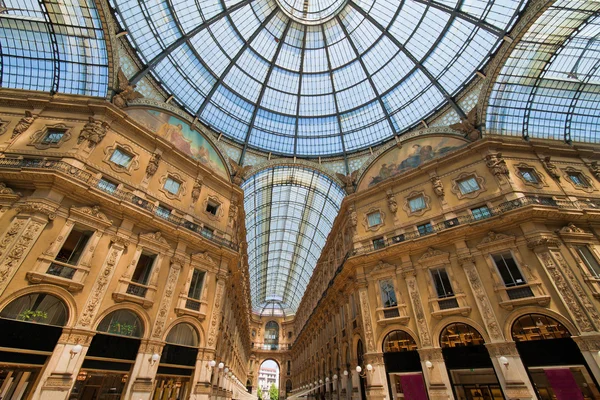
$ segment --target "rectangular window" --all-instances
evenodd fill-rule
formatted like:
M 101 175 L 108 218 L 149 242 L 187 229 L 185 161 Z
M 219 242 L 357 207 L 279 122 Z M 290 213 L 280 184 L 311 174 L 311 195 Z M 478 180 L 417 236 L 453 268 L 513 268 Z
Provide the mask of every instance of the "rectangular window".
M 170 193 L 176 195 L 178 194 L 181 186 L 180 182 L 175 180 L 170 177 L 168 177 L 164 184 L 163 188 Z
M 463 195 L 475 192 L 481 189 L 475 177 L 468 177 L 470 178 L 463 179 L 457 182 L 459 189 Z
M 110 158 L 110 161 L 122 167 L 127 168 L 130 166 L 132 159 L 133 161 L 133 156 L 132 156 L 119 148 L 116 148 L 113 152 Z
M 209 200 L 207 204 L 206 211 L 208 213 L 216 216 L 219 208 L 220 204 L 217 203 Z
M 519 269 L 515 260 L 510 252 L 506 252 L 499 254 L 493 255 L 492 257 L 497 268 L 503 280 L 506 287 L 516 286 L 521 285 L 526 283 L 526 282 Z
M 90 231 L 80 231 L 73 229 L 63 244 L 55 259 L 60 262 L 72 265 L 77 265 L 82 254 L 89 240 L 94 233 Z
M 115 192 L 117 189 L 118 185 L 115 183 L 107 179 L 103 178 L 102 177 L 99 181 L 97 186 L 99 189 L 111 194 Z
M 380 212 L 379 211 L 375 211 L 377 212 L 374 212 L 367 214 L 367 218 L 369 227 L 371 227 L 379 225 L 382 223 L 381 216 Z
M 527 182 L 535 184 L 538 184 L 539 182 L 538 176 L 532 168 L 519 168 L 519 172 L 523 179 Z
M 408 201 L 411 212 L 416 212 L 422 210 L 426 208 L 426 204 L 425 199 L 422 195 L 417 197 L 413 198 Z
M 421 236 L 422 236 L 433 233 L 433 228 L 431 224 L 432 223 L 427 223 L 417 226 L 418 231 Z
M 63 137 L 65 133 L 65 130 L 55 129 L 48 129 L 46 133 L 41 142 L 43 144 L 56 144 L 60 142 L 60 141 Z
M 373 240 L 373 246 L 375 250 L 381 249 L 385 247 L 385 239 L 383 238 L 378 238 Z
M 148 285 L 149 278 L 157 255 L 153 255 L 142 253 L 139 258 L 134 272 L 130 281 L 144 285 Z
M 454 296 L 453 290 L 451 284 L 449 277 L 445 268 L 439 268 L 437 269 L 432 269 L 431 272 L 438 298 L 443 298 L 447 297 Z
M 600 278 L 600 265 L 598 261 L 588 246 L 576 246 L 577 252 L 592 275 L 597 278 Z
M 569 178 L 574 185 L 580 187 L 589 187 L 589 186 L 586 179 L 585 179 L 581 173 L 577 172 L 569 172 L 568 175 Z
M 475 220 L 480 220 L 488 218 L 492 216 L 491 212 L 487 206 L 482 206 L 475 208 L 471 209 L 472 214 Z
M 383 307 L 393 307 L 397 306 L 397 300 L 394 288 L 393 281 L 390 279 L 387 279 L 380 281 L 381 298 Z
M 188 292 L 188 297 L 193 299 L 200 300 L 205 274 L 205 272 L 195 268 L 193 273 L 192 278 Z
M 171 214 L 171 210 L 161 205 L 159 205 L 156 209 L 156 215 L 162 218 L 167 219 L 169 218 Z

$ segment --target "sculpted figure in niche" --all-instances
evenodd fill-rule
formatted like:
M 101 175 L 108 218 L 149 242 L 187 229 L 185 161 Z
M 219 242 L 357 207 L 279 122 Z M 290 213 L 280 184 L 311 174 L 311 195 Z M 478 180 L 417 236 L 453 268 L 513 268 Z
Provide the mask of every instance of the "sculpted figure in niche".
M 388 206 L 389 210 L 393 213 L 396 213 L 398 207 L 397 204 L 396 198 L 391 189 L 388 189 L 386 193 L 388 202 Z
M 560 173 L 558 167 L 556 167 L 556 165 L 551 162 L 551 158 L 552 157 L 548 156 L 544 158 L 543 163 L 544 166 L 546 170 L 552 177 L 558 181 L 559 179 L 560 181 Z
M 192 203 L 196 203 L 198 201 L 201 191 L 203 185 L 203 181 L 202 178 L 198 178 L 194 184 L 191 194 L 192 199 Z
M 503 158 L 501 152 L 496 154 L 491 154 L 486 157 L 486 165 L 492 172 L 496 177 L 501 177 L 502 175 L 507 176 L 509 175 L 509 170 L 504 159 Z
M 151 177 L 155 174 L 158 169 L 159 161 L 161 157 L 161 155 L 157 153 L 153 153 L 149 162 L 146 171 L 147 176 Z
M 29 111 L 25 111 L 25 116 L 21 118 L 13 130 L 12 134 L 11 139 L 16 137 L 27 130 L 32 124 L 34 121 L 36 117 L 34 117 L 32 113 Z
M 432 183 L 433 189 L 435 193 L 439 198 L 443 199 L 445 194 L 443 185 L 440 179 L 437 175 L 433 175 L 430 179 Z
M 87 139 L 89 147 L 95 146 L 101 142 L 106 135 L 109 128 L 108 122 L 99 121 L 90 116 L 88 122 L 84 126 L 78 138 L 78 144 Z

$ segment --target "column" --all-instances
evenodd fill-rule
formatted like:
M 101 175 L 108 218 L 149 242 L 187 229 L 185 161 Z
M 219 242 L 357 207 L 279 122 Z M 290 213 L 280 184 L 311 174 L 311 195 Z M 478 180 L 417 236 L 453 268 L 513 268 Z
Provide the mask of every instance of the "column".
M 593 375 L 597 382 L 600 382 L 600 335 L 595 335 L 577 336 L 571 337 L 576 343 L 581 351 Z
M 486 345 L 493 363 L 499 381 L 502 387 L 504 394 L 508 400 L 530 400 L 537 399 L 534 389 L 528 377 L 527 373 L 514 342 L 506 342 L 502 343 L 490 343 Z
M 350 396 L 349 396 L 351 400 L 361 400 L 360 389 L 360 378 L 357 372 L 356 373 L 357 360 L 352 360 L 351 367 L 349 371 L 349 376 L 351 380 L 352 386 L 352 390 Z
M 454 397 L 449 377 L 442 354 L 442 348 L 427 348 L 419 349 L 418 352 L 420 357 L 426 385 L 430 400 L 441 400 L 454 399 Z
M 388 393 L 388 389 L 385 366 L 383 358 L 383 353 L 370 353 L 366 354 L 365 353 L 363 370 L 362 372 L 366 377 L 367 388 L 366 395 L 368 399 L 386 399 L 390 398 L 390 394 Z M 371 371 L 368 370 L 367 365 L 371 365 L 372 369 Z
M 154 385 L 154 379 L 157 372 L 164 343 L 158 341 L 148 340 L 142 340 L 125 393 L 124 398 L 139 400 L 150 400 L 151 398 Z
M 209 400 L 212 388 L 211 385 L 211 378 L 213 371 L 217 368 L 216 361 L 214 367 L 209 366 L 211 361 L 215 360 L 215 351 L 211 349 L 200 349 L 198 353 L 193 376 L 191 381 L 196 382 L 193 392 L 191 396 L 191 400 Z

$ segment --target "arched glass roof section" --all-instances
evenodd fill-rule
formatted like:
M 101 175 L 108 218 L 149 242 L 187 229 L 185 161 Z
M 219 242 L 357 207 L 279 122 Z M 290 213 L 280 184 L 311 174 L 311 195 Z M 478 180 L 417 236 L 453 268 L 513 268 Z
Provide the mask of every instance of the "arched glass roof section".
M 226 1 L 160 0 L 149 2 L 134 0 L 111 0 L 120 22 L 129 32 L 127 36 L 146 66 L 131 78 L 133 84 L 151 72 L 187 111 L 214 129 L 245 146 L 284 155 L 321 156 L 346 154 L 384 141 L 407 130 L 446 104 L 450 104 L 461 117 L 464 113 L 453 99 L 487 62 L 514 23 L 526 0 L 303 0 L 301 7 L 296 0 L 236 0 Z
M 567 141 L 596 142 L 600 141 L 600 51 L 600 1 L 585 1 L 563 0 L 557 2 L 542 14 L 515 47 L 496 80 L 487 109 L 486 133 L 563 140 Z
M 252 308 L 254 313 L 269 315 L 294 315 L 297 309 L 336 217 L 345 194 L 341 188 L 329 177 L 313 170 L 295 166 L 279 166 L 261 171 L 250 177 L 242 185 L 245 195 L 246 224 Z
M 105 36 L 96 7 L 93 0 L 1 0 L 0 5 L 0 54 L 1 58 L 0 79 L 0 86 L 8 88 L 103 97 L 107 96 L 108 84 L 108 57 L 105 40 Z

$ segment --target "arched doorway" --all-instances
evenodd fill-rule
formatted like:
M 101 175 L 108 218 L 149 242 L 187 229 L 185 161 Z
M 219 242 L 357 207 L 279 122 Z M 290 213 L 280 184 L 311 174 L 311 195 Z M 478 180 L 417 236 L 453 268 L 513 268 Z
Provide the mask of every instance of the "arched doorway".
M 565 326 L 554 318 L 541 314 L 527 314 L 518 318 L 513 324 L 511 331 L 512 337 L 515 342 L 523 363 L 540 400 L 557 399 L 564 400 L 596 399 L 600 398 L 600 391 L 579 348 L 571 338 L 571 334 Z
M 62 332 L 62 328 L 68 320 L 68 309 L 62 300 L 52 295 L 45 293 L 32 293 L 17 298 L 5 307 L 0 314 L 0 347 L 8 350 L 0 352 L 0 365 L 7 363 L 0 367 L 0 398 L 20 400 L 28 397 L 35 386 L 41 370 L 47 359 L 51 355 Z
M 276 361 L 269 359 L 262 362 L 259 368 L 257 394 L 264 400 L 270 400 L 273 393 L 277 393 L 276 399 L 279 397 L 279 390 L 280 366 Z
M 444 328 L 440 335 L 440 342 L 444 359 L 450 379 L 455 397 L 459 399 L 472 400 L 486 399 L 493 400 L 505 400 L 489 354 L 486 348 L 484 339 L 480 333 L 470 325 L 462 323 L 452 323 Z
M 362 340 L 359 339 L 357 345 L 357 361 L 359 366 L 363 367 L 364 365 L 364 349 L 363 345 Z M 359 374 L 359 391 L 361 400 L 366 400 L 366 378 L 363 376 Z
M 413 337 L 405 331 L 397 330 L 387 334 L 383 341 L 383 355 L 387 378 L 389 392 L 392 394 L 393 399 L 427 398 L 427 394 L 419 355 L 417 351 L 417 345 Z
M 131 371 L 136 358 L 144 331 L 143 323 L 137 314 L 129 310 L 121 309 L 112 312 L 103 318 L 96 329 L 97 333 L 93 338 L 77 378 L 69 399 L 83 400 L 101 398 L 111 398 L 118 399 L 124 394 Z
M 191 392 L 191 377 L 195 367 L 200 339 L 197 331 L 190 323 L 177 323 L 169 332 L 166 338 L 166 344 L 163 348 L 155 381 L 155 388 L 152 400 L 160 400 L 185 399 L 189 397 Z
M 273 321 L 268 321 L 265 326 L 264 343 L 263 350 L 278 350 L 279 338 L 279 326 L 277 322 Z

